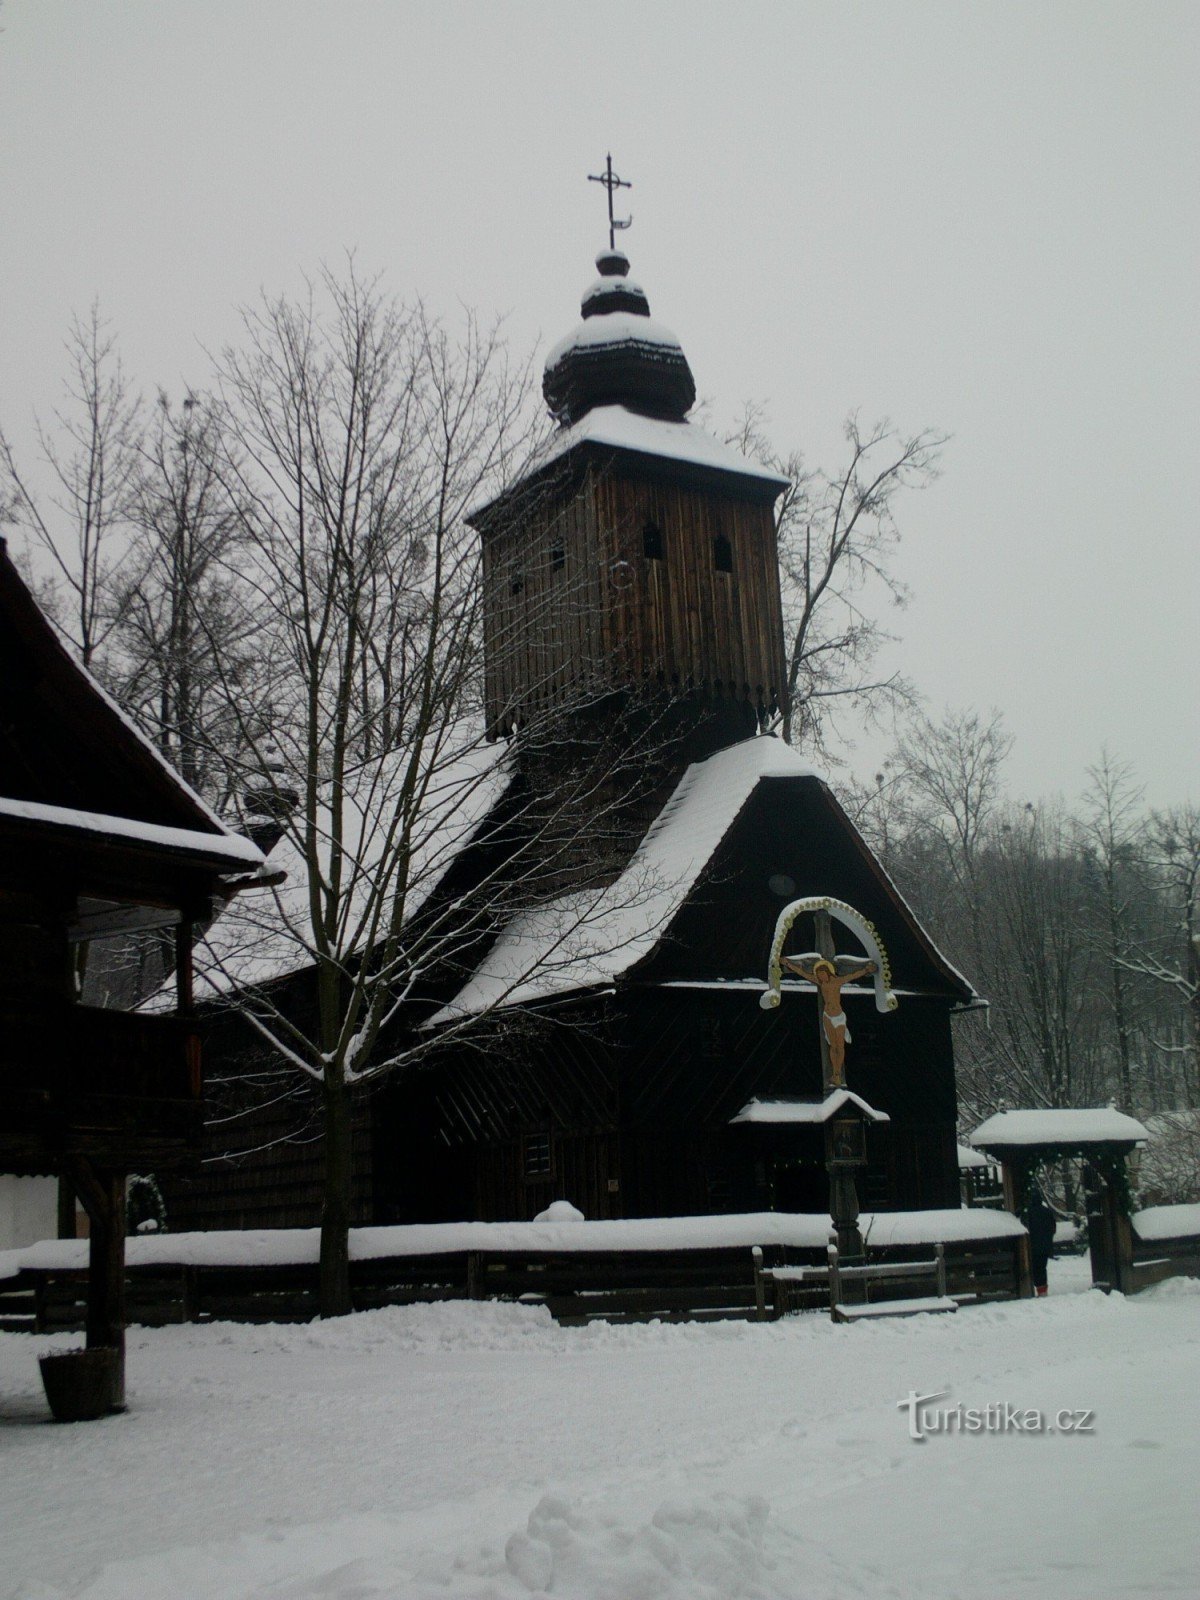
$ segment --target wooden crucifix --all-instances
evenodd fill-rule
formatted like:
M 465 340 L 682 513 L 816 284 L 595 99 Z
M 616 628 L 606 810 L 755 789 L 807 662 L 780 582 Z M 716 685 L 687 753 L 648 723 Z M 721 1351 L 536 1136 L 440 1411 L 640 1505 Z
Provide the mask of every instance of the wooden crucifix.
M 837 956 L 832 935 L 829 912 L 823 909 L 815 914 L 818 951 L 794 957 L 781 956 L 781 964 L 790 971 L 815 985 L 821 997 L 821 1055 L 825 1094 L 845 1086 L 845 1048 L 851 1037 L 841 999 L 842 988 L 847 983 L 876 972 L 878 963 Z
M 890 988 L 890 972 L 885 952 L 873 925 L 852 907 L 833 898 L 821 896 L 794 901 L 783 909 L 777 921 L 770 954 L 767 989 L 759 999 L 764 1010 L 777 1007 L 780 1001 L 780 980 L 784 968 L 815 984 L 821 997 L 820 1038 L 824 1093 L 845 1086 L 845 1048 L 850 1036 L 840 994 L 845 984 L 868 975 L 872 978 L 877 1009 L 882 1013 L 895 1009 L 897 1001 Z M 806 911 L 814 916 L 818 950 L 784 958 L 781 949 L 794 922 Z M 834 918 L 849 928 L 867 953 L 865 957 L 837 955 L 831 926 Z

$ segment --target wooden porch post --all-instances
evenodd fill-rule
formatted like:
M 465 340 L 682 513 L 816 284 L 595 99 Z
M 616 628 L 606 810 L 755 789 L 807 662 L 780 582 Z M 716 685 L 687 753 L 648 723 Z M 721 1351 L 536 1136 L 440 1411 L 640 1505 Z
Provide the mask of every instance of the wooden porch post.
M 125 1409 L 125 1175 L 91 1170 L 90 1164 L 79 1161 L 73 1177 L 89 1218 L 89 1263 L 87 1293 L 86 1347 L 112 1347 L 118 1354 L 111 1409 Z

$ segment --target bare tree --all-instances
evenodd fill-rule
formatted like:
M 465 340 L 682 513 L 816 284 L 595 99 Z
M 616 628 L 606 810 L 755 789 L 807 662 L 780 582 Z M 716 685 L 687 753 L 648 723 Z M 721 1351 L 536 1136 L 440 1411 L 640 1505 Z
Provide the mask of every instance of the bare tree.
M 209 397 L 188 393 L 177 409 L 160 393 L 154 419 L 140 441 L 138 469 L 128 498 L 131 541 L 127 557 L 111 582 L 114 619 L 106 670 L 111 685 L 135 718 L 187 781 L 221 810 L 230 806 L 240 762 L 239 720 L 262 729 L 262 715 L 252 717 L 257 677 L 255 609 L 236 563 L 242 520 L 227 487 L 230 446 L 224 437 L 220 412 Z M 240 701 L 240 719 L 231 714 L 228 690 L 236 686 Z
M 892 637 L 879 622 L 879 609 L 905 604 L 908 594 L 892 567 L 900 537 L 894 503 L 903 490 L 924 488 L 936 478 L 946 437 L 930 429 L 904 437 L 886 419 L 865 430 L 854 413 L 844 425 L 849 459 L 836 473 L 807 467 L 799 451 L 782 458 L 766 439 L 760 410 L 750 407 L 731 441 L 791 480 L 776 506 L 777 536 L 783 585 L 788 701 L 782 717 L 782 734 L 787 741 L 823 750 L 837 712 L 847 708 L 869 718 L 912 702 L 912 688 L 898 672 L 880 675 L 875 667 L 880 646 Z
M 982 900 L 980 864 L 990 822 L 1003 798 L 1002 768 L 1012 746 L 1012 737 L 1005 731 L 1000 713 L 994 710 L 986 721 L 977 712 L 948 710 L 938 725 L 923 716 L 913 718 L 898 745 L 897 758 L 916 810 L 916 829 L 940 859 L 957 903 L 965 914 L 966 928 L 962 944 L 968 959 L 978 967 L 982 953 Z
M 987 1050 L 993 1086 L 1022 1104 L 1061 1107 L 1092 1103 L 1107 1092 L 1108 1070 L 1103 1044 L 1104 995 L 1091 942 L 1082 932 L 1087 897 L 1072 819 L 1056 807 L 1028 805 L 1010 809 L 998 821 L 984 859 L 989 937 L 984 953 L 983 980 L 995 1006 Z
M 610 862 L 595 842 L 627 825 L 630 785 L 643 774 L 650 718 L 620 730 L 601 717 L 599 738 L 564 746 L 563 708 L 527 708 L 515 747 L 490 745 L 484 736 L 481 672 L 483 590 L 479 543 L 464 514 L 524 461 L 531 429 L 528 368 L 510 369 L 498 335 L 470 319 L 457 339 L 418 307 L 397 305 L 351 271 L 343 281 L 324 273 L 303 303 L 272 301 L 245 315 L 246 345 L 225 355 L 220 376 L 230 442 L 221 471 L 240 524 L 237 564 L 257 597 L 272 704 L 269 738 L 243 716 L 240 734 L 259 764 L 256 804 L 273 807 L 285 832 L 277 855 L 292 865 L 291 880 L 264 897 L 244 896 L 212 930 L 209 951 L 258 1037 L 321 1090 L 325 1174 L 319 1280 L 323 1314 L 348 1311 L 352 1098 L 386 1073 L 413 1066 L 478 1030 L 532 975 L 581 961 L 615 934 Z M 537 906 L 543 919 L 512 936 L 517 953 L 479 1006 L 448 1016 L 439 1030 L 411 1026 L 433 981 L 463 983 L 503 923 L 512 927 Z M 301 969 L 312 976 L 308 1002 L 296 1005 L 273 980 Z M 469 887 L 441 888 L 467 840 L 473 850 Z M 620 893 L 651 905 L 651 886 L 635 876 Z M 236 715 L 241 704 L 236 681 L 227 694 Z M 553 767 L 552 788 L 536 780 Z
M 41 593 L 84 665 L 89 667 L 117 621 L 111 601 L 111 577 L 127 533 L 130 495 L 137 471 L 140 407 L 125 378 L 113 338 L 94 303 L 87 321 L 74 318 L 66 344 L 71 366 L 66 406 L 55 414 L 57 428 L 53 433 L 37 423 L 37 436 L 50 487 L 44 503 L 30 479 L 19 467 L 10 441 L 0 432 L 0 517 L 23 533 L 32 548 L 44 551 L 53 565 L 53 580 Z
M 1145 821 L 1141 811 L 1143 791 L 1133 780 L 1132 768 L 1103 751 L 1097 766 L 1087 769 L 1091 782 L 1085 801 L 1082 850 L 1089 887 L 1097 904 L 1088 921 L 1088 930 L 1095 941 L 1106 971 L 1117 1056 L 1121 1106 L 1132 1113 L 1135 1102 L 1133 1076 L 1134 980 L 1125 964 L 1132 952 L 1137 926 L 1138 901 L 1142 898 L 1139 851 Z
M 1150 981 L 1171 1000 L 1174 1025 L 1163 1028 L 1151 1043 L 1164 1058 L 1180 1063 L 1180 1085 L 1186 1107 L 1200 1107 L 1200 867 L 1200 810 L 1191 804 L 1154 814 L 1149 852 L 1162 900 L 1163 924 L 1159 937 L 1142 941 L 1119 961 L 1126 971 Z

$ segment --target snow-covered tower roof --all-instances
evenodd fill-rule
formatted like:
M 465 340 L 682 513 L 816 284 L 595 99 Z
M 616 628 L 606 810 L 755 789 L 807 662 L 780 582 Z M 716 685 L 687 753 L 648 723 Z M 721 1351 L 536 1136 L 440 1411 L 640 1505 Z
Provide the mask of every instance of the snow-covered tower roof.
M 618 404 L 648 416 L 681 422 L 696 400 L 695 383 L 687 360 L 676 334 L 652 319 L 644 290 L 629 278 L 629 259 L 619 250 L 608 249 L 595 258 L 599 276 L 583 295 L 580 324 L 551 350 L 544 367 L 543 392 L 549 409 L 559 423 L 574 424 L 596 406 Z

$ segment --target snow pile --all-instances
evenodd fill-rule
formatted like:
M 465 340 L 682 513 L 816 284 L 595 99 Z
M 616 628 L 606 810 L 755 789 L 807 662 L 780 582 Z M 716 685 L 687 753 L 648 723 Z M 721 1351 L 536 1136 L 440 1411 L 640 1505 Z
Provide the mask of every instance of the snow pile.
M 1154 1206 L 1135 1213 L 1132 1219 L 1133 1228 L 1138 1238 L 1144 1241 L 1153 1241 L 1189 1237 L 1200 1239 L 1200 1204 L 1189 1204 Z
M 538 1223 L 551 1222 L 583 1222 L 585 1218 L 583 1213 L 568 1201 L 564 1200 L 555 1200 L 546 1208 L 535 1216 L 533 1220 Z
M 535 1506 L 524 1529 L 513 1533 L 505 1543 L 503 1573 L 517 1582 L 512 1591 L 601 1600 L 619 1596 L 632 1600 L 729 1600 L 742 1596 L 759 1600 L 796 1595 L 795 1575 L 779 1557 L 782 1535 L 772 1539 L 776 1558 L 767 1553 L 768 1505 L 760 1496 L 665 1503 L 648 1522 L 635 1527 L 610 1516 L 586 1516 L 562 1496 L 546 1495 Z
M 431 1027 L 499 1005 L 516 1005 L 611 982 L 651 952 L 762 778 L 823 776 L 778 738 L 753 736 L 690 766 L 625 870 L 611 886 L 588 892 L 565 895 L 541 908 L 520 914 L 505 927 L 477 970 L 452 1001 L 431 1019 Z

